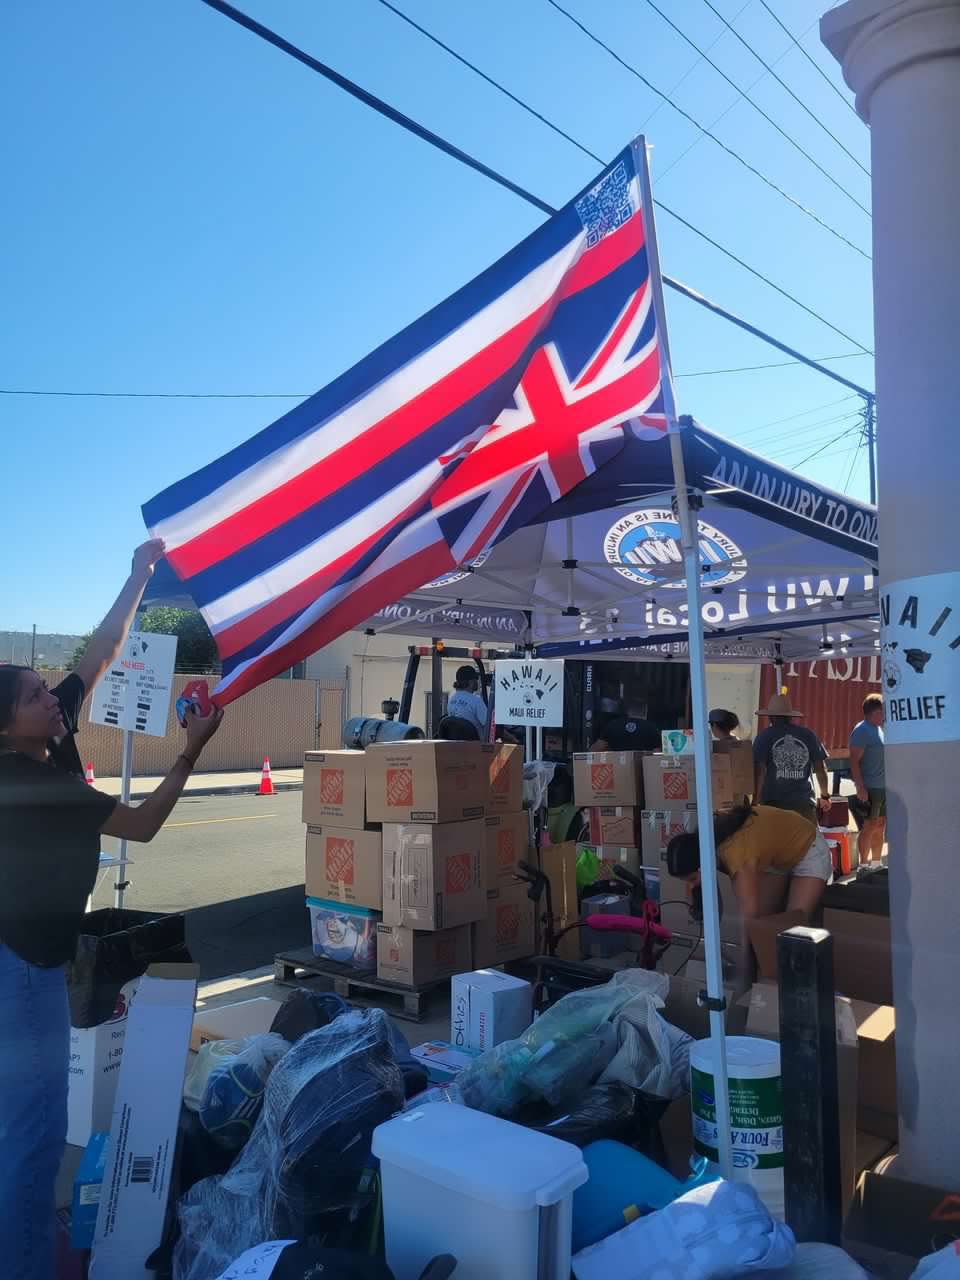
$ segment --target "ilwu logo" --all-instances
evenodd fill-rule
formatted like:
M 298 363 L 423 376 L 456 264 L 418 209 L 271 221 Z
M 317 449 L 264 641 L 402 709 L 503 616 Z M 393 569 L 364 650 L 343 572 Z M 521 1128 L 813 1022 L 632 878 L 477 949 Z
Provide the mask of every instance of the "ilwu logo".
M 610 529 L 604 539 L 604 557 L 620 574 L 642 585 L 678 589 L 686 588 L 686 579 L 683 573 L 683 556 L 679 524 L 672 511 L 667 509 L 644 509 L 621 517 Z M 743 578 L 747 571 L 747 561 L 739 546 L 719 530 L 700 520 L 698 526 L 700 556 L 705 567 L 702 582 L 710 587 L 730 584 Z

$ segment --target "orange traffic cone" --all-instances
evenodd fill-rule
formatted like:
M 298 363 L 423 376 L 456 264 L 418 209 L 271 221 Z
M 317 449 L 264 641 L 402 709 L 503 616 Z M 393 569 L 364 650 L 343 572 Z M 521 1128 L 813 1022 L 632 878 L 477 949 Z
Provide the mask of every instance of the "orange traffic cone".
M 92 762 L 88 762 L 85 767 L 85 771 L 84 775 L 86 783 L 91 786 L 95 784 L 95 778 L 93 764 Z
M 275 794 L 275 789 L 272 780 L 270 763 L 269 758 L 264 758 L 263 762 L 261 779 L 259 788 L 256 794 L 262 796 L 271 796 Z

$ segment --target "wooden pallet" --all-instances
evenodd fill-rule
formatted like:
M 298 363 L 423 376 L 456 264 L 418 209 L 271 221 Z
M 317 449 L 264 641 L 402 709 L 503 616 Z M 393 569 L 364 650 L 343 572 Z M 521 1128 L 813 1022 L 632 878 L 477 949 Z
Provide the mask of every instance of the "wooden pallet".
M 360 970 L 315 956 L 309 947 L 276 954 L 274 962 L 274 982 L 279 985 L 331 991 L 353 1004 L 365 1007 L 381 1007 L 396 1017 L 419 1023 L 426 1018 L 426 1007 L 431 996 L 449 983 L 448 977 L 420 986 L 412 987 L 386 982 L 377 978 L 375 970 Z

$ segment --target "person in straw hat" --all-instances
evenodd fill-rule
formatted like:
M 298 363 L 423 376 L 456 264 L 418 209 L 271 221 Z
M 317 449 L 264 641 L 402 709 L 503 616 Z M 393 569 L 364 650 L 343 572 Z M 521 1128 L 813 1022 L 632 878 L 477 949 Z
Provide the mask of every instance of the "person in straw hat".
M 825 766 L 827 753 L 814 731 L 796 723 L 803 713 L 792 708 L 787 692 L 785 688 L 771 697 L 768 707 L 758 709 L 758 716 L 770 718 L 770 725 L 759 733 L 754 741 L 755 801 L 761 804 L 798 813 L 816 825 L 818 812 L 829 806 L 829 783 Z M 815 799 L 812 781 L 814 773 L 820 786 L 820 800 Z

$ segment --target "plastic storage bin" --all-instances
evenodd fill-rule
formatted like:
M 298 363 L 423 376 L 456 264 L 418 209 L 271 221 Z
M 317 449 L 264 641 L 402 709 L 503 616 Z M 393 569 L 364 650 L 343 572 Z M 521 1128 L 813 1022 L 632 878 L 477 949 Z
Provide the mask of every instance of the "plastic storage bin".
M 454 1104 L 429 1103 L 378 1126 L 373 1135 L 373 1152 L 380 1159 L 387 1262 L 398 1280 L 416 1280 L 433 1257 L 449 1253 L 457 1259 L 457 1280 L 569 1280 L 573 1191 L 587 1180 L 588 1172 L 579 1148 L 504 1120 Z
M 381 913 L 365 908 L 308 897 L 306 901 L 311 923 L 312 948 L 314 955 L 364 971 L 375 970 L 377 961 L 377 942 L 376 927 L 381 918 Z

